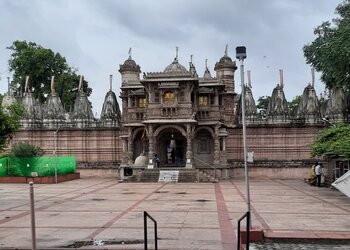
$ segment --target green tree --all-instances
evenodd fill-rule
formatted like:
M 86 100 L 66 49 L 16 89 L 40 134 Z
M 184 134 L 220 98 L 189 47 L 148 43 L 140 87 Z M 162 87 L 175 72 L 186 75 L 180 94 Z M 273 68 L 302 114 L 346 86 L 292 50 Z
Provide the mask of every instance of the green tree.
M 267 112 L 268 104 L 271 98 L 270 96 L 262 96 L 257 100 L 257 104 L 256 106 L 258 110 L 258 118 L 259 116 L 261 118 L 266 117 Z
M 5 110 L 0 104 L 0 151 L 4 148 L 7 138 L 11 136 L 15 131 L 19 129 L 20 125 L 20 119 L 24 113 L 25 112 L 24 107 L 17 103 L 15 103 L 11 105 Z
M 324 22 L 313 31 L 317 38 L 310 44 L 304 46 L 303 50 L 307 63 L 311 64 L 317 71 L 322 72 L 321 78 L 328 88 L 332 89 L 337 86 L 343 86 L 350 90 L 350 38 L 350 0 L 345 0 L 343 3 L 337 6 L 335 12 L 338 16 L 332 20 L 332 23 L 328 21 Z
M 13 145 L 13 147 L 11 153 L 14 157 L 27 157 L 42 156 L 43 154 L 43 150 L 38 146 L 32 145 L 28 143 L 24 142 L 20 142 Z
M 321 156 L 325 158 L 331 158 L 336 156 L 340 156 L 346 159 L 350 159 L 350 125 L 342 123 L 338 123 L 335 127 L 332 127 L 322 131 L 318 134 L 317 138 L 314 144 L 311 146 L 312 152 L 311 151 L 312 156 Z
M 298 95 L 294 97 L 291 102 L 288 102 L 288 106 L 290 111 L 290 115 L 292 116 L 296 116 L 298 108 L 301 98 L 301 97 L 302 96 Z
M 12 52 L 9 62 L 9 69 L 13 74 L 13 88 L 15 89 L 15 93 L 18 94 L 24 89 L 25 79 L 28 74 L 30 77 L 30 81 L 29 86 L 34 95 L 42 104 L 46 99 L 51 90 L 50 82 L 51 76 L 55 75 L 56 91 L 60 97 L 63 104 L 67 111 L 71 110 L 74 105 L 74 101 L 77 95 L 78 91 L 79 76 L 77 74 L 77 69 L 70 67 L 67 63 L 65 58 L 58 53 L 54 53 L 51 49 L 47 49 L 33 42 L 19 41 L 14 41 L 12 46 L 8 47 Z M 88 97 L 91 93 L 91 88 L 88 87 L 88 83 L 84 81 L 83 88 Z

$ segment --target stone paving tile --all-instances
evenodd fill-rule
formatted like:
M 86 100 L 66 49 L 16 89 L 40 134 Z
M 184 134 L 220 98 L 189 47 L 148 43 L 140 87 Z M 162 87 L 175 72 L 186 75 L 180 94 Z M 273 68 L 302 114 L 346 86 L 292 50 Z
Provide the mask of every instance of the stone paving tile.
M 74 181 L 49 185 L 35 185 L 38 247 L 65 246 L 77 240 L 103 239 L 143 239 L 143 210 L 147 211 L 158 221 L 161 249 L 201 249 L 220 250 L 227 249 L 222 237 L 234 239 L 238 220 L 246 210 L 244 181 L 240 180 L 225 181 L 218 184 L 206 183 L 180 183 L 174 184 L 148 183 L 119 183 L 114 179 L 82 179 Z M 350 200 L 335 190 L 308 186 L 300 180 L 283 180 L 259 179 L 253 178 L 251 182 L 251 193 L 252 221 L 253 225 L 268 230 L 272 236 L 301 236 L 344 238 L 350 238 L 350 222 L 344 219 L 350 216 Z M 27 184 L 0 184 L 0 243 L 0 247 L 30 247 L 29 197 Z M 112 249 L 144 249 L 141 243 L 136 244 L 116 245 L 105 247 Z M 87 246 L 83 249 L 96 249 L 92 246 Z M 223 228 L 230 228 L 226 233 Z M 152 234 L 152 223 L 149 228 Z
M 348 250 L 350 249 L 350 245 L 338 244 L 314 244 L 316 243 L 311 244 L 299 243 L 301 244 L 291 243 L 263 243 L 261 244 L 255 243 L 250 245 L 250 249 L 253 250 L 292 250 L 290 249 L 297 250 Z

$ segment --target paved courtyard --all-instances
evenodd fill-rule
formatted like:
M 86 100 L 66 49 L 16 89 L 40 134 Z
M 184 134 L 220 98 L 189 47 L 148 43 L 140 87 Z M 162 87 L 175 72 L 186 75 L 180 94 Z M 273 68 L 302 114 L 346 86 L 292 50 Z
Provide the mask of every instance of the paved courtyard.
M 78 247 L 82 249 L 99 249 L 91 244 L 92 240 L 110 240 L 109 244 L 99 247 L 104 249 L 143 249 L 143 211 L 148 211 L 158 222 L 159 249 L 236 249 L 236 226 L 238 218 L 242 216 L 247 209 L 244 197 L 245 189 L 243 180 L 239 179 L 217 183 L 181 183 L 173 184 L 151 183 L 120 183 L 115 179 L 89 178 L 63 183 L 47 185 L 35 185 L 37 240 L 38 249 Z M 251 179 L 252 220 L 253 226 L 264 229 L 265 235 L 271 238 L 340 239 L 350 239 L 350 199 L 334 189 L 311 187 L 300 180 Z M 19 248 L 31 248 L 31 238 L 28 184 L 0 184 L 0 249 Z M 256 245 L 254 249 L 284 249 L 275 247 L 266 243 L 266 248 Z M 150 223 L 150 249 L 153 242 L 151 221 Z M 342 241 L 342 245 L 335 249 L 346 249 L 347 242 Z

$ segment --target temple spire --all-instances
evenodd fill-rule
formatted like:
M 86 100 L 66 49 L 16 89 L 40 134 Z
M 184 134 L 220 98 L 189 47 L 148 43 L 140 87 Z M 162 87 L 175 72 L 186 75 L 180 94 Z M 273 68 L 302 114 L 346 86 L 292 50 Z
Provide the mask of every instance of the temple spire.
M 132 53 L 132 48 L 130 47 L 128 52 L 129 56 L 129 59 L 133 58 L 131 57 Z
M 80 76 L 78 91 L 81 92 L 82 92 L 83 84 L 83 75 Z
M 55 88 L 55 84 L 54 80 L 55 76 L 52 76 L 51 79 L 51 96 L 56 96 Z
M 284 88 L 283 75 L 283 70 L 281 69 L 279 70 L 280 76 L 280 84 L 281 88 Z
M 191 54 L 190 57 L 190 63 L 193 64 L 193 54 Z
M 228 44 L 226 44 L 225 49 L 225 56 L 228 56 Z
M 205 59 L 205 69 L 208 70 L 208 64 L 207 63 L 208 59 Z
M 25 93 L 28 92 L 29 88 L 29 76 L 26 76 L 25 85 L 24 91 Z
M 312 66 L 311 71 L 311 75 L 312 79 L 311 82 L 311 86 L 314 87 L 315 81 L 315 70 Z
M 247 72 L 248 83 L 248 87 L 251 88 L 252 88 L 251 81 L 251 72 L 249 69 Z
M 110 75 L 110 91 L 112 91 L 112 85 L 113 75 Z
M 178 55 L 179 47 L 176 47 L 176 54 L 175 61 L 178 61 Z

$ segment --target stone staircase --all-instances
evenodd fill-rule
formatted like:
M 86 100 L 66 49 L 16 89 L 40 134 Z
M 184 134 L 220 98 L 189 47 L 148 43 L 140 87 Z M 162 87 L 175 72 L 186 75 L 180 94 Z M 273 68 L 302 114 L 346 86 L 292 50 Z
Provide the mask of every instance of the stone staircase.
M 186 183 L 205 182 L 215 182 L 219 181 L 209 174 L 201 170 L 197 169 L 172 168 L 163 168 L 159 169 L 144 169 L 141 173 L 141 174 L 137 176 L 135 175 L 128 177 L 127 182 L 143 182 L 148 183 L 153 182 L 158 182 L 160 171 L 161 170 L 170 171 L 174 170 L 175 171 L 179 171 L 178 183 L 179 182 Z

